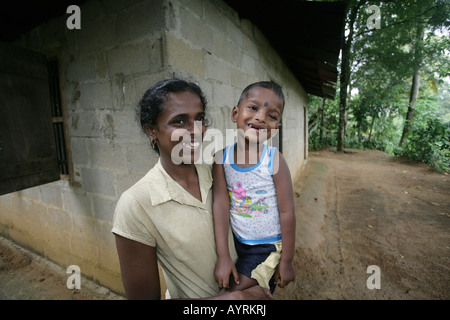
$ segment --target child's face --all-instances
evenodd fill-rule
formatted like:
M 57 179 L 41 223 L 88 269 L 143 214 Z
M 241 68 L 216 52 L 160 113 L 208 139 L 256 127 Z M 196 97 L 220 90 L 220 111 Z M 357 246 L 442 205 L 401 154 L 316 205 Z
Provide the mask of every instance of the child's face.
M 232 111 L 232 121 L 237 124 L 237 128 L 242 130 L 245 134 L 245 138 L 252 142 L 263 142 L 268 139 L 278 131 L 272 131 L 277 129 L 281 126 L 280 122 L 283 109 L 281 98 L 272 90 L 270 89 L 259 87 L 255 87 L 248 92 L 247 96 L 243 99 L 239 105 L 234 107 Z

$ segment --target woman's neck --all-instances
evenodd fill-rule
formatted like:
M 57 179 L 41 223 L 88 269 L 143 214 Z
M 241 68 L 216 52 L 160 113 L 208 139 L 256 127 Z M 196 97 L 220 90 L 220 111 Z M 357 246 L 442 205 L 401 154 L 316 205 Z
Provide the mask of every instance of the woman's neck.
M 195 164 L 176 164 L 172 161 L 171 157 L 161 154 L 160 156 L 161 164 L 167 173 L 177 182 L 186 180 L 190 180 L 189 178 L 197 175 L 195 167 Z
M 185 190 L 198 200 L 202 202 L 202 197 L 200 187 L 200 183 L 198 175 L 196 169 L 195 164 L 175 164 L 170 157 L 169 157 L 160 154 L 161 164 L 170 177 L 175 181 Z

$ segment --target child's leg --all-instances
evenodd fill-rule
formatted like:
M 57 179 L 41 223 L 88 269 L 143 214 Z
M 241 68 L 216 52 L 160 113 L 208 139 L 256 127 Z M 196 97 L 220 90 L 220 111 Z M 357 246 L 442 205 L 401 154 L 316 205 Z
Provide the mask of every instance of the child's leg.
M 258 285 L 258 284 L 257 280 L 248 277 L 240 273 L 239 274 L 239 284 L 236 284 L 233 279 L 230 279 L 230 288 L 228 289 L 221 289 L 220 293 L 218 294 L 220 295 L 227 292 L 234 291 L 242 291 Z M 266 288 L 262 288 L 269 299 L 273 299 L 273 296 L 271 290 Z
M 233 279 L 232 281 L 230 278 L 230 291 L 235 291 L 244 290 L 258 284 L 256 280 L 248 277 L 240 273 L 239 274 L 239 284 L 236 284 Z

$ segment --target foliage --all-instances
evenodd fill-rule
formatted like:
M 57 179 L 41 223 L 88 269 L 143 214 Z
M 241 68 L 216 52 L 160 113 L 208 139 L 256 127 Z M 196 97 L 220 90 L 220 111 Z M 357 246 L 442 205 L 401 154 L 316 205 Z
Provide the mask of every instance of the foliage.
M 345 148 L 366 148 L 377 149 L 393 154 L 424 162 L 439 171 L 449 171 L 449 165 L 450 77 L 450 19 L 450 3 L 442 0 L 426 0 L 382 1 L 352 0 L 347 3 L 359 7 L 354 26 L 354 35 L 350 55 L 351 70 L 347 84 L 348 92 L 345 114 Z M 334 100 L 327 100 L 324 106 L 322 99 L 311 97 L 309 106 L 309 148 L 313 150 L 335 145 L 338 140 L 339 102 L 339 92 L 343 87 L 337 83 L 338 92 Z M 376 5 L 380 7 L 381 17 L 381 29 L 367 29 L 366 22 L 370 14 L 366 11 L 369 5 Z M 420 74 L 419 89 L 415 104 L 411 105 L 413 74 Z M 410 130 L 406 142 L 399 146 L 403 129 L 407 124 Z M 409 122 L 404 119 L 413 106 Z
M 437 118 L 428 118 L 425 123 L 415 121 L 412 126 L 411 130 L 408 137 L 408 143 L 402 151 L 401 155 L 413 160 L 425 162 L 426 163 L 439 172 L 446 172 L 450 171 L 450 124 L 444 122 Z

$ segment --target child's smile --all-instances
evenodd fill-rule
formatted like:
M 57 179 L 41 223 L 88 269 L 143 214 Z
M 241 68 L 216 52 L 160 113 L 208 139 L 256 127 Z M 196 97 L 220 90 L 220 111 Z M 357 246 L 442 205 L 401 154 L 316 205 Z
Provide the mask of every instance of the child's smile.
M 232 120 L 237 123 L 237 128 L 242 130 L 244 132 L 246 140 L 257 143 L 266 141 L 268 139 L 272 136 L 272 130 L 277 130 L 280 125 L 282 110 L 282 102 L 279 96 L 270 89 L 257 87 L 249 91 L 247 96 L 243 99 L 239 105 L 232 110 Z

